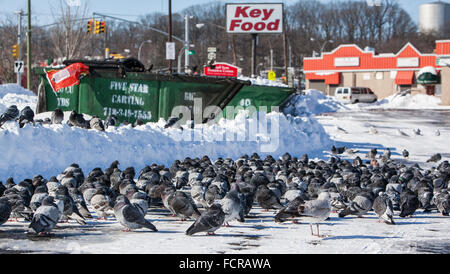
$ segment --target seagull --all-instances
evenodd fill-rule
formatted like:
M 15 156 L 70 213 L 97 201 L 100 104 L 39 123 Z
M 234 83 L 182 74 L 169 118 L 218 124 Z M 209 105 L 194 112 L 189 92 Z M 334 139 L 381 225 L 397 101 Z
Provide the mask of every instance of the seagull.
M 440 136 L 440 132 L 439 129 L 436 129 L 435 132 L 435 136 Z
M 311 235 L 321 237 L 319 231 L 319 222 L 326 220 L 329 216 L 331 212 L 330 198 L 330 194 L 327 192 L 321 192 L 316 200 L 305 201 L 304 203 L 300 203 L 298 207 L 298 213 L 302 221 L 310 222 Z M 317 235 L 314 235 L 312 225 L 314 222 L 317 227 Z

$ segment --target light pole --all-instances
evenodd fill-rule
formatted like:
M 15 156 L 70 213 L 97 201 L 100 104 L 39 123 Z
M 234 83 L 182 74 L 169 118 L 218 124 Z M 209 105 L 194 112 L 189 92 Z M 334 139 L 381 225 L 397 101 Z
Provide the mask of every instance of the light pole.
M 320 51 L 321 55 L 323 51 L 325 46 L 328 42 L 331 43 L 335 42 L 332 40 L 326 40 L 322 45 L 320 49 Z M 319 43 L 318 41 L 311 37 L 310 40 L 313 41 L 317 41 L 317 43 Z M 320 44 L 319 45 L 320 47 Z
M 150 40 L 146 40 L 142 42 L 139 47 L 138 54 L 138 60 L 141 60 L 141 52 L 142 46 L 146 43 L 152 43 L 152 41 Z

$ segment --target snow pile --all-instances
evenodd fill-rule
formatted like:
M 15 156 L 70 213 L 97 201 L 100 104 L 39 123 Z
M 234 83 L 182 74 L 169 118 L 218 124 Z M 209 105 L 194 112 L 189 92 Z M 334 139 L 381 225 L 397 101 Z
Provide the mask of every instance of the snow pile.
M 324 95 L 321 91 L 313 89 L 304 90 L 304 95 L 300 94 L 294 96 L 287 106 L 284 108 L 283 112 L 286 114 L 290 114 L 294 116 L 317 115 L 322 113 L 331 112 L 335 112 L 341 110 L 347 110 L 348 108 L 343 104 L 336 100 L 332 97 Z
M 286 87 L 288 87 L 288 85 L 281 83 L 282 82 L 272 81 L 267 79 L 259 76 L 256 78 L 252 78 L 244 76 L 239 76 L 238 79 L 244 81 L 250 81 L 252 85 L 267 86 Z
M 381 108 L 386 109 L 449 109 L 450 107 L 441 105 L 442 102 L 440 96 L 434 96 L 423 94 L 417 94 L 413 95 L 409 94 L 396 93 L 396 94 L 390 96 L 371 104 L 365 103 L 360 103 L 348 106 L 353 110 L 355 110 L 363 108 L 368 109 L 377 109 Z
M 139 170 L 147 164 L 155 163 L 169 165 L 176 159 L 183 159 L 187 157 L 200 157 L 207 154 L 212 159 L 220 157 L 230 157 L 235 159 L 244 154 L 258 153 L 262 158 L 269 154 L 278 157 L 287 152 L 295 155 L 320 153 L 323 147 L 331 146 L 329 136 L 315 118 L 285 116 L 279 113 L 257 113 L 250 119 L 242 111 L 234 120 L 221 119 L 217 124 L 209 125 L 205 124 L 197 125 L 192 129 L 186 127 L 182 130 L 174 128 L 164 129 L 165 122 L 149 123 L 133 128 L 129 125 L 116 128 L 109 128 L 104 132 L 83 129 L 66 125 L 27 125 L 21 129 L 14 122 L 7 122 L 0 131 L 0 155 L 4 156 L 0 164 L 0 180 L 5 180 L 10 176 L 19 181 L 40 174 L 47 178 L 58 174 L 72 163 L 78 163 L 83 170 L 91 170 L 96 167 L 106 168 L 113 160 L 119 160 L 122 167 L 132 166 Z
M 4 84 L 0 86 L 0 113 L 2 113 L 10 106 L 15 104 L 20 111 L 26 106 L 30 106 L 34 110 L 36 106 L 37 102 L 37 97 L 32 91 L 25 89 L 19 85 L 15 84 Z

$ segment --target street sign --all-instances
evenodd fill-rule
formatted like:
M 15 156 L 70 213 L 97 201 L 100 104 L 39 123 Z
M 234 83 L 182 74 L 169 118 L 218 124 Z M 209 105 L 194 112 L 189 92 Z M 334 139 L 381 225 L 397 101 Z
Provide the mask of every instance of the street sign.
M 24 62 L 22 61 L 15 61 L 14 64 L 14 72 L 17 73 L 24 73 Z
M 166 60 L 175 60 L 176 53 L 175 52 L 175 42 L 166 42 Z
M 215 60 L 216 58 L 216 53 L 212 52 L 211 52 L 209 53 L 208 54 L 208 62 L 212 61 L 210 60 Z
M 275 81 L 276 79 L 276 73 L 272 70 L 271 69 L 268 73 L 268 80 Z
M 208 47 L 207 52 L 210 53 L 216 53 L 217 52 L 217 48 L 215 47 Z
M 217 63 L 213 64 L 214 68 L 207 66 L 204 69 L 204 74 L 207 76 L 214 76 L 233 77 L 237 77 L 238 75 L 239 68 L 230 64 L 226 63 Z

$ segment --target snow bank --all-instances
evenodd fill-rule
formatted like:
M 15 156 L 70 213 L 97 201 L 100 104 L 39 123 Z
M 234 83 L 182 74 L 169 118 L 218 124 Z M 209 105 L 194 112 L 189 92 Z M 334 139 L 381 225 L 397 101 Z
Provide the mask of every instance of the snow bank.
M 315 118 L 285 116 L 279 113 L 257 113 L 251 118 L 247 118 L 242 111 L 234 120 L 221 119 L 217 124 L 209 125 L 196 125 L 194 129 L 187 128 L 183 130 L 172 128 L 164 129 L 165 122 L 150 123 L 134 128 L 129 125 L 116 128 L 110 128 L 105 132 L 100 132 L 96 130 L 89 130 L 63 125 L 27 125 L 21 130 L 16 123 L 7 122 L 0 131 L 0 155 L 4 156 L 0 164 L 0 180 L 5 180 L 10 176 L 19 181 L 40 174 L 47 178 L 58 174 L 72 163 L 78 163 L 83 170 L 91 170 L 96 167 L 106 168 L 114 160 L 119 160 L 122 167 L 133 166 L 138 170 L 142 168 L 147 164 L 155 163 L 169 165 L 176 159 L 183 159 L 187 157 L 200 157 L 206 154 L 213 159 L 220 157 L 230 157 L 235 159 L 244 154 L 249 154 L 256 152 L 263 157 L 269 154 L 277 157 L 287 152 L 297 155 L 304 153 L 320 153 L 321 148 L 330 146 L 331 142 L 328 135 Z M 253 130 L 259 122 L 258 131 Z
M 36 106 L 37 102 L 37 97 L 31 90 L 25 89 L 19 85 L 15 84 L 4 84 L 0 86 L 0 113 L 3 113 L 9 106 L 15 104 L 20 111 L 26 106 L 30 106 L 34 110 Z
M 276 81 L 272 81 L 265 78 L 259 76 L 256 78 L 252 78 L 243 76 L 239 76 L 238 79 L 244 81 L 251 81 L 252 85 L 268 86 L 287 87 L 289 86 L 287 85 Z
M 332 97 L 324 95 L 321 91 L 313 89 L 304 90 L 304 95 L 299 94 L 292 98 L 292 99 L 283 111 L 286 114 L 290 114 L 294 116 L 317 115 L 322 113 L 331 112 L 335 112 L 341 110 L 347 110 L 348 108 L 343 104 L 337 101 Z
M 386 109 L 450 109 L 450 107 L 441 105 L 442 102 L 440 96 L 432 96 L 424 94 L 416 94 L 416 95 L 396 93 L 395 94 L 371 104 L 365 103 L 360 103 L 347 106 L 352 110 L 365 109 L 377 109 L 381 108 Z

